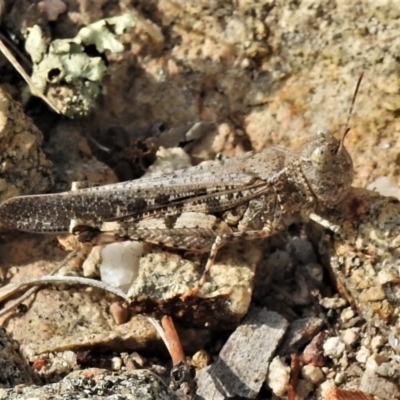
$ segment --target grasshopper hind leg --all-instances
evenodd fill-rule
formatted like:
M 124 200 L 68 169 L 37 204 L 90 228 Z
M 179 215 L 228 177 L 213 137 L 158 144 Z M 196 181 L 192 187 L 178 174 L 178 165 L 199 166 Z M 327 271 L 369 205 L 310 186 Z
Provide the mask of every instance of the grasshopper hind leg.
M 269 229 L 265 229 L 261 230 L 257 230 L 241 232 L 235 232 L 227 234 L 219 235 L 216 237 L 214 242 L 212 246 L 202 275 L 197 286 L 191 289 L 180 297 L 183 301 L 189 297 L 197 296 L 199 292 L 204 285 L 207 281 L 209 272 L 214 263 L 219 249 L 225 245 L 233 241 L 244 240 L 254 240 L 266 238 L 270 236 L 273 232 Z

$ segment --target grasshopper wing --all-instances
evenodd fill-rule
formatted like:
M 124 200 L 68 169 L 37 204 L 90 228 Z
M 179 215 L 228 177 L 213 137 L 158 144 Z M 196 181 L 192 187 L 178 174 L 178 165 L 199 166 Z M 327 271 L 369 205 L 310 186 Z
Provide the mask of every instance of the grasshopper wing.
M 72 221 L 97 228 L 105 221 L 126 220 L 136 221 L 147 218 L 154 218 L 161 215 L 177 215 L 187 211 L 209 213 L 223 211 L 244 203 L 267 192 L 273 182 L 283 171 L 285 151 L 277 148 L 270 148 L 258 154 L 248 153 L 240 157 L 214 161 L 163 175 L 142 178 L 137 180 L 53 194 L 13 197 L 0 205 L 0 222 L 10 228 L 29 232 L 54 233 L 68 232 Z

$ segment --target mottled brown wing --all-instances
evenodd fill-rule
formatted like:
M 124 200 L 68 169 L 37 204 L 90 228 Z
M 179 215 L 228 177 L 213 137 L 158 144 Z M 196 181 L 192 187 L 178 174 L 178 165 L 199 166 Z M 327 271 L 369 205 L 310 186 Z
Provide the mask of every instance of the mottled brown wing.
M 160 215 L 176 215 L 184 211 L 215 212 L 231 208 L 263 193 L 268 185 L 268 181 L 260 178 L 260 154 L 266 155 L 264 168 L 270 171 L 270 178 L 283 169 L 284 151 L 277 149 L 270 149 L 257 154 L 249 153 L 241 157 L 211 162 L 172 173 L 138 180 L 48 195 L 19 196 L 5 201 L 0 207 L 0 222 L 11 228 L 25 231 L 46 233 L 57 232 L 68 232 L 72 220 L 78 220 L 80 224 L 96 227 L 100 227 L 102 222 L 130 218 L 133 222 L 145 218 L 154 218 Z

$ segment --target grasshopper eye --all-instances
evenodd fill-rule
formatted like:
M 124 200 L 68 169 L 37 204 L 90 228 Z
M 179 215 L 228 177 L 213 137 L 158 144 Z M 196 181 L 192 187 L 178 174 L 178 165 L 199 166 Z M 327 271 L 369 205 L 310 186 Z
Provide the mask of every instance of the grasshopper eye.
M 319 164 L 323 162 L 326 157 L 328 150 L 327 148 L 323 147 L 317 147 L 312 153 L 310 159 L 313 163 L 314 164 Z
M 314 149 L 315 150 L 311 153 L 310 160 L 311 160 L 313 164 L 321 164 L 329 162 L 333 159 L 338 152 L 338 149 L 340 145 L 339 141 L 338 143 L 332 143 L 324 145 L 322 145 Z

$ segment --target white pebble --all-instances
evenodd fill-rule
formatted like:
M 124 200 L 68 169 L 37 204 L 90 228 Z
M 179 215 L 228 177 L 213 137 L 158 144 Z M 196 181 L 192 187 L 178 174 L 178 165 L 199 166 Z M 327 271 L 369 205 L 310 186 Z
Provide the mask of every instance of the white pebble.
M 373 355 L 369 357 L 368 358 L 365 364 L 365 369 L 370 371 L 374 371 L 375 372 L 377 370 L 379 366 L 376 357 Z
M 332 337 L 327 339 L 323 345 L 324 353 L 327 357 L 334 359 L 339 358 L 342 356 L 345 349 L 345 343 L 338 337 Z
M 326 309 L 338 309 L 343 308 L 347 305 L 347 301 L 346 300 L 342 298 L 337 298 L 335 297 L 331 298 L 325 297 L 320 300 L 320 305 Z
M 391 347 L 398 353 L 400 352 L 400 340 L 398 336 L 397 330 L 397 326 L 396 328 L 392 328 L 392 329 L 389 333 L 388 338 L 388 342 Z
M 279 397 L 285 395 L 288 387 L 290 376 L 290 367 L 282 361 L 279 357 L 275 357 L 270 364 L 269 371 L 267 376 L 266 381 L 267 386 L 271 389 L 274 394 Z
M 174 171 L 192 166 L 190 158 L 186 152 L 182 148 L 178 147 L 174 148 L 168 148 L 160 147 L 156 154 L 156 159 L 154 163 L 148 168 L 145 175 L 146 177 L 159 175 L 174 172 Z
M 100 273 L 102 281 L 110 285 L 121 288 L 123 290 L 128 290 L 133 281 L 138 276 L 138 272 L 140 261 L 143 251 L 143 246 L 140 242 L 127 241 L 125 242 L 118 242 L 110 244 L 104 247 L 101 252 L 102 260 L 100 266 Z
M 122 359 L 119 357 L 113 357 L 111 360 L 111 369 L 115 371 L 117 371 L 121 370 L 122 366 Z
M 361 346 L 361 347 L 356 354 L 356 360 L 361 363 L 365 363 L 371 354 L 369 348 L 368 350 L 365 346 Z
M 347 322 L 353 318 L 354 318 L 355 314 L 354 310 L 350 307 L 346 307 L 348 308 L 343 309 L 340 315 L 340 320 L 343 322 Z
M 350 329 L 346 329 L 341 335 L 341 340 L 348 346 L 352 346 L 358 339 L 359 335 L 357 330 L 353 328 L 348 328 Z
M 71 366 L 76 364 L 77 362 L 77 356 L 76 352 L 70 351 L 63 351 L 65 352 L 61 353 L 62 357 L 62 359 L 68 362 Z

